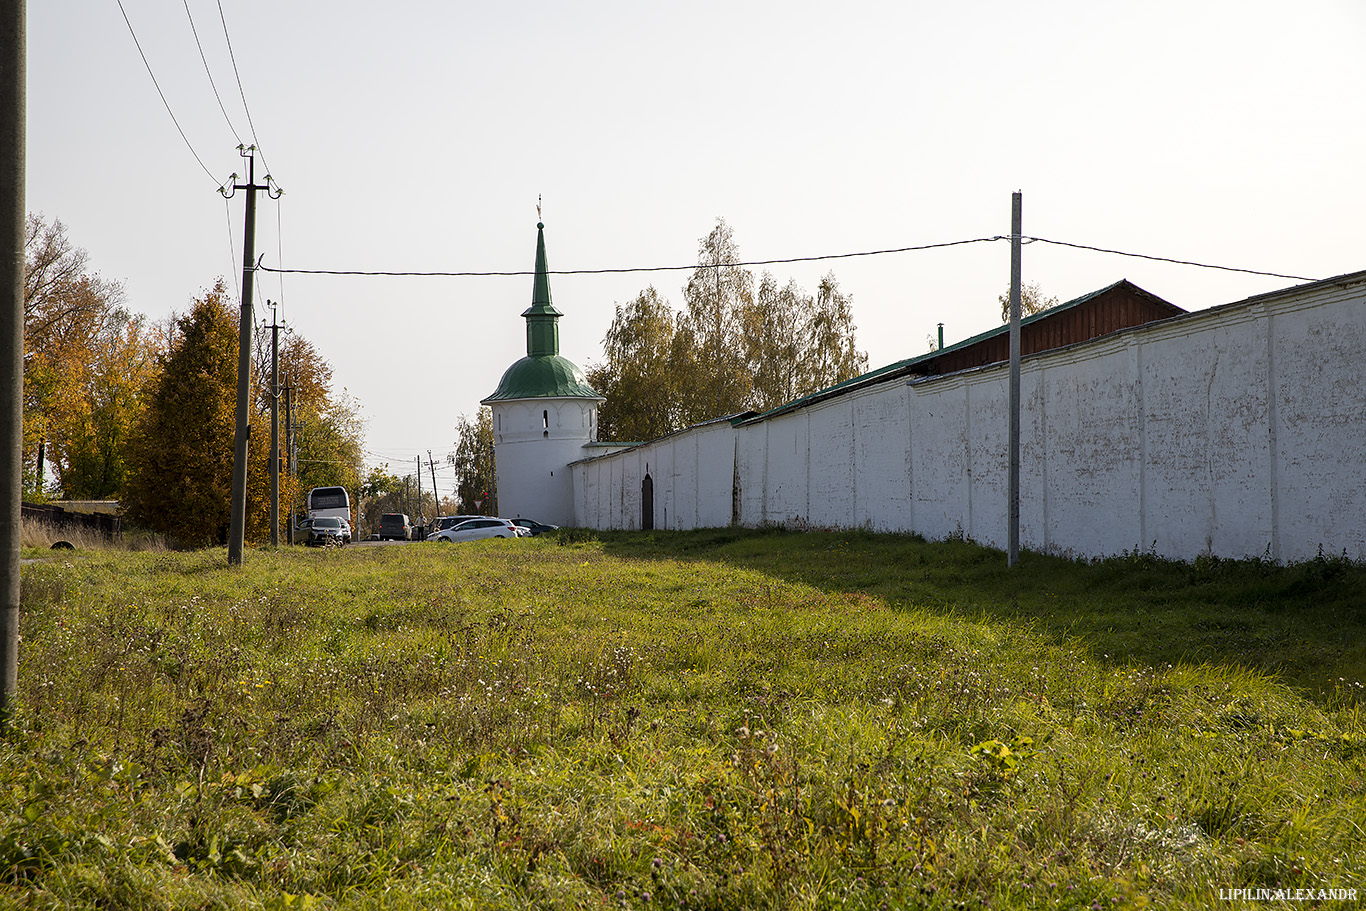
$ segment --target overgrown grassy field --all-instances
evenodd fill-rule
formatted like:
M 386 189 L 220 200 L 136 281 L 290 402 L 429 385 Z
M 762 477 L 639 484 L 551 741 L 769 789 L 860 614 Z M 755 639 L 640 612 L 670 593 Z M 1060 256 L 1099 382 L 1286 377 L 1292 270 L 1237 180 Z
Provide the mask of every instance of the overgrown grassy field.
M 1140 554 L 1087 565 L 1029 554 L 1010 572 L 1001 554 L 963 542 L 930 543 L 894 535 L 722 531 L 679 534 L 575 535 L 530 540 L 249 553 L 245 566 L 229 569 L 223 552 L 47 554 L 24 569 L 20 712 L 0 746 L 0 906 L 30 908 L 1026 908 L 1237 907 L 1220 890 L 1270 888 L 1314 890 L 1297 908 L 1355 906 L 1327 891 L 1366 888 L 1366 569 L 1330 558 L 1284 569 L 1256 561 L 1168 564 Z

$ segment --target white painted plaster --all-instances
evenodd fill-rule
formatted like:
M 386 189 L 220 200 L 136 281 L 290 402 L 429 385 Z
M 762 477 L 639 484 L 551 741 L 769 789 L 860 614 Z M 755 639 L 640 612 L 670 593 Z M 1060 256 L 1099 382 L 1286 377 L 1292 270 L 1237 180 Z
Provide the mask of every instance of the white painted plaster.
M 1323 551 L 1366 560 L 1366 275 L 1359 274 L 1148 325 L 1024 359 L 1022 373 L 1021 542 L 1027 548 L 1087 557 L 1151 549 L 1164 556 L 1190 560 L 1201 554 L 1303 560 Z M 611 455 L 599 456 L 572 465 L 577 524 L 600 528 L 638 528 L 642 477 L 648 463 L 655 487 L 657 527 L 684 528 L 728 525 L 735 502 L 740 525 L 780 524 L 798 527 L 866 527 L 942 538 L 958 533 L 1000 548 L 1006 543 L 1007 369 L 1000 364 L 942 377 L 891 380 L 748 423 L 713 422 Z
M 491 403 L 495 430 L 494 452 L 498 513 L 507 518 L 525 517 L 556 525 L 574 525 L 576 521 L 573 476 L 567 465 L 582 458 L 595 427 L 596 400 L 577 398 L 538 398 Z

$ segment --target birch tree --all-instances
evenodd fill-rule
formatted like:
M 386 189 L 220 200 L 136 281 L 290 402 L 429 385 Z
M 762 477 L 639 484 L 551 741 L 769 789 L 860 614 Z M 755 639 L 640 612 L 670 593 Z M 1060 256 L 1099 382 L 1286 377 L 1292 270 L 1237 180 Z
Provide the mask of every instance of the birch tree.
M 784 283 L 766 271 L 758 281 L 744 268 L 731 228 L 720 219 L 710 233 L 700 241 L 698 263 L 683 290 L 684 308 L 678 312 L 651 286 L 626 305 L 617 305 L 613 322 L 604 338 L 604 361 L 586 371 L 590 384 L 608 399 L 598 412 L 601 439 L 634 442 L 651 439 L 702 421 L 751 410 L 763 412 L 867 371 L 867 357 L 857 349 L 851 298 L 840 290 L 833 272 L 826 275 L 813 296 L 791 279 Z

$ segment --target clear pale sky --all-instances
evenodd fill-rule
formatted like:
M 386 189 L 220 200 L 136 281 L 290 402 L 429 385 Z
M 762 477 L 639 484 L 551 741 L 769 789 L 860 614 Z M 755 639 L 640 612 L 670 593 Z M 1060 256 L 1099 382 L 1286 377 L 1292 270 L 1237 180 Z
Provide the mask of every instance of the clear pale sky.
M 215 0 L 122 0 L 144 53 L 202 168 L 166 112 L 115 0 L 42 0 L 28 4 L 28 210 L 61 219 L 101 276 L 122 282 L 130 308 L 164 318 L 223 276 L 232 290 L 241 282 L 243 194 L 226 203 L 215 188 L 242 165 L 236 144 L 256 140 L 285 198 L 259 201 L 257 248 L 267 266 L 304 269 L 515 271 L 532 269 L 539 195 L 552 270 L 689 264 L 718 216 L 729 222 L 747 261 L 939 243 L 1009 233 L 1011 192 L 1023 191 L 1025 235 L 1160 256 L 1317 278 L 1366 269 L 1366 117 L 1366 4 L 1358 0 L 1230 0 L 891 2 L 475 3 L 220 0 L 243 89 L 240 93 Z M 523 349 L 532 278 L 374 278 L 259 275 L 256 318 L 269 318 L 263 300 L 283 301 L 282 316 L 317 347 L 367 420 L 366 459 L 401 471 L 453 449 L 455 420 L 474 411 Z M 1000 324 L 997 296 L 1009 286 L 1009 244 L 995 244 L 771 268 L 810 291 L 829 269 L 853 298 L 859 342 L 875 367 L 921 353 L 941 320 L 950 343 Z M 1024 247 L 1023 278 L 1064 301 L 1124 278 L 1191 311 L 1297 283 L 1034 244 Z M 551 278 L 564 355 L 585 368 L 597 359 L 614 309 L 651 283 L 677 308 L 687 272 Z M 187 3 L 227 116 L 221 111 L 185 11 Z

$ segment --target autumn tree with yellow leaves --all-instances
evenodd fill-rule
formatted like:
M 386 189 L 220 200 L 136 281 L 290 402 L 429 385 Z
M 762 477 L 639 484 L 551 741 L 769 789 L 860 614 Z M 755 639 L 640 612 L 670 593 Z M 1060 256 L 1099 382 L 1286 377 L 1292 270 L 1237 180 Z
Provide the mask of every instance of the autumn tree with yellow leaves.
M 124 480 L 123 446 L 141 404 L 139 391 L 151 375 L 154 345 L 145 320 L 123 308 L 123 288 L 90 270 L 87 252 L 73 244 L 63 223 L 30 213 L 26 220 L 24 302 L 24 496 L 35 500 L 54 490 L 68 498 L 103 499 L 115 497 Z M 46 476 L 45 467 L 50 462 L 56 470 L 56 478 Z
M 699 243 L 697 266 L 683 289 L 684 308 L 677 312 L 650 286 L 627 304 L 619 305 L 604 340 L 604 360 L 585 372 L 590 385 L 607 399 L 598 412 L 600 437 L 620 441 L 645 441 L 705 420 L 751 410 L 763 412 L 867 371 L 867 356 L 856 348 L 851 298 L 841 291 L 832 272 L 823 277 L 815 294 L 806 293 L 793 279 L 783 284 L 767 271 L 757 279 L 743 266 L 731 227 L 722 219 Z

